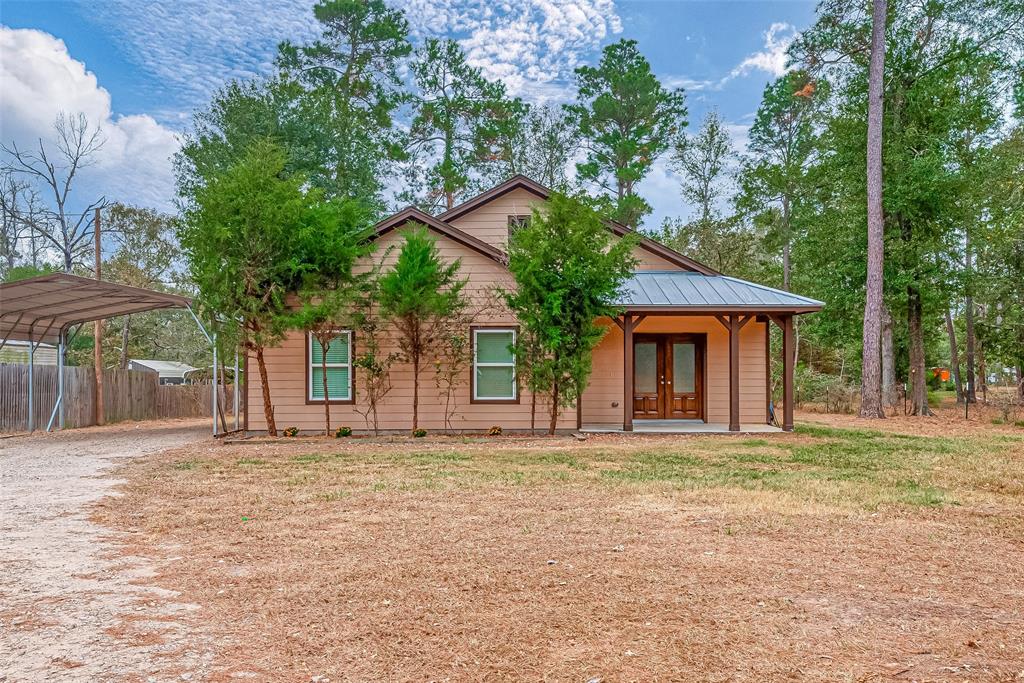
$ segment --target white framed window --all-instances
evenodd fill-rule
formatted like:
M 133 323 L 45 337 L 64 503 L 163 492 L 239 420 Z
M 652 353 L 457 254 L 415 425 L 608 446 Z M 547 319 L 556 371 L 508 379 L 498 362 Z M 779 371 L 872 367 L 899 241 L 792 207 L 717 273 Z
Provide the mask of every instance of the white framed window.
M 326 365 L 328 398 L 330 402 L 352 402 L 352 332 L 347 330 L 340 330 L 327 346 Z M 323 380 L 324 366 L 324 357 L 322 344 L 311 334 L 307 334 L 307 402 L 321 402 L 325 401 Z
M 514 348 L 517 333 L 515 328 L 472 328 L 473 344 L 473 402 L 518 402 L 516 379 Z

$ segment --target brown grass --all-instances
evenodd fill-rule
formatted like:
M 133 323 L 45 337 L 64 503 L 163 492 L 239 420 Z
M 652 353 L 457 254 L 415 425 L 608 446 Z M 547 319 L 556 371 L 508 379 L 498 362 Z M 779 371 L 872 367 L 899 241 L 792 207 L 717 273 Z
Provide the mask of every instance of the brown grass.
M 195 625 L 215 634 L 221 647 L 212 680 L 236 680 L 231 673 L 254 672 L 264 680 L 307 681 L 314 675 L 339 680 L 636 680 L 725 681 L 1024 680 L 1024 481 L 1024 432 L 992 427 L 936 435 L 899 420 L 864 424 L 815 415 L 845 428 L 821 427 L 762 438 L 727 437 L 601 436 L 581 442 L 566 438 L 328 440 L 205 447 L 163 454 L 125 467 L 124 496 L 103 502 L 97 518 L 118 529 L 126 551 L 163 561 L 159 582 L 201 606 Z

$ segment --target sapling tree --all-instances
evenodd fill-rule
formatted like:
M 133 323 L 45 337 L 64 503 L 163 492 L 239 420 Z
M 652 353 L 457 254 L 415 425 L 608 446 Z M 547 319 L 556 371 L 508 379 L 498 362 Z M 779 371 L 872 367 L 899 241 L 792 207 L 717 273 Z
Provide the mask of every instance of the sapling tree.
M 192 188 L 178 235 L 186 259 L 188 274 L 199 290 L 199 300 L 205 310 L 228 321 L 240 321 L 239 337 L 244 348 L 255 353 L 261 383 L 264 414 L 269 435 L 277 434 L 263 349 L 280 342 L 291 321 L 286 303 L 286 295 L 295 290 L 300 271 L 295 235 L 301 232 L 311 210 L 319 201 L 319 192 L 305 189 L 306 181 L 302 175 L 285 175 L 286 155 L 272 140 L 255 141 L 240 160 Z
M 592 352 L 607 330 L 596 322 L 599 317 L 617 315 L 615 299 L 623 283 L 631 274 L 636 262 L 632 254 L 637 238 L 633 232 L 618 239 L 608 230 L 602 217 L 582 200 L 554 193 L 544 206 L 535 209 L 528 225 L 514 232 L 509 242 L 509 268 L 515 279 L 515 290 L 504 293 L 506 303 L 519 319 L 522 333 L 536 349 L 520 348 L 535 355 L 531 378 L 532 385 L 550 387 L 549 434 L 554 434 L 560 409 L 574 404 L 586 387 L 591 371 Z
M 435 242 L 424 228 L 415 228 L 406 233 L 394 266 L 380 278 L 378 300 L 382 316 L 393 324 L 399 335 L 399 347 L 413 370 L 413 403 L 412 432 L 418 430 L 419 382 L 424 354 L 436 345 L 452 319 L 463 314 L 467 304 L 463 291 L 467 281 L 458 278 L 461 263 L 459 259 L 445 264 Z
M 325 418 L 325 433 L 330 435 L 330 381 L 328 363 L 332 347 L 336 343 L 339 329 L 351 329 L 355 327 L 358 300 L 367 286 L 368 273 L 355 273 L 353 268 L 359 258 L 368 255 L 372 248 L 370 240 L 371 210 L 363 203 L 353 200 L 336 200 L 313 207 L 295 237 L 300 273 L 298 294 L 301 305 L 294 313 L 294 326 L 310 334 L 316 344 L 314 350 L 319 356 Z

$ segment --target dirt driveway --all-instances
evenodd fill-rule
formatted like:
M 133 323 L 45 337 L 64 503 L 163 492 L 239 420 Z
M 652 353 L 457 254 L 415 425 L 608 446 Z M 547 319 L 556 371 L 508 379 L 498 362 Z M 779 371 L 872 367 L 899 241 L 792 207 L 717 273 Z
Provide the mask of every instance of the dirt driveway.
M 0 681 L 155 680 L 199 678 L 210 653 L 193 633 L 186 633 L 184 618 L 194 606 L 175 602 L 172 592 L 146 585 L 155 568 L 139 558 L 125 558 L 106 535 L 110 532 L 88 520 L 88 505 L 109 494 L 118 481 L 103 475 L 124 460 L 210 438 L 206 421 L 178 420 L 155 423 L 136 423 L 0 439 Z

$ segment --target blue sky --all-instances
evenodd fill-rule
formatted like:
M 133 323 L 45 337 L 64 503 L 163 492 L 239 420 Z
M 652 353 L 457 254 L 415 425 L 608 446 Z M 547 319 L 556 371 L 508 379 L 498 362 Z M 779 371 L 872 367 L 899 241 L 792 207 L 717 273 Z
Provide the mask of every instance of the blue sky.
M 83 172 L 82 191 L 170 210 L 173 204 L 173 179 L 169 159 L 177 147 L 177 134 L 187 128 L 193 109 L 203 105 L 214 88 L 232 77 L 251 77 L 268 73 L 277 43 L 283 39 L 304 40 L 315 34 L 310 2 L 302 0 L 211 2 L 184 0 L 78 2 L 4 0 L 0 8 L 0 139 L 25 145 L 47 134 L 57 111 L 83 111 L 102 126 L 107 142 L 95 165 Z M 512 91 L 531 101 L 565 101 L 572 98 L 571 73 L 577 65 L 596 62 L 602 46 L 623 37 L 636 39 L 664 83 L 686 88 L 692 131 L 709 109 L 716 108 L 729 123 L 736 147 L 740 150 L 764 85 L 784 71 L 784 51 L 794 34 L 813 22 L 814 2 L 562 0 L 475 1 L 401 0 L 417 39 L 445 34 L 460 40 L 473 62 L 492 77 L 503 79 Z M 678 194 L 679 180 L 663 162 L 639 188 L 656 209 L 646 225 L 657 225 L 664 216 L 685 216 L 690 211 Z

